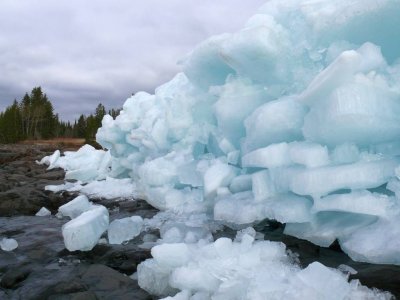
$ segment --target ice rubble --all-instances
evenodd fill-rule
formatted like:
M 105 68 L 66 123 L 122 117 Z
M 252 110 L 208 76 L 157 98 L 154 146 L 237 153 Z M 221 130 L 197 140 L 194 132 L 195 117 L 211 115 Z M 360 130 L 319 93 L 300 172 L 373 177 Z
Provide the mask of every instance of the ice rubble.
M 155 95 L 140 92 L 127 99 L 120 114 L 115 120 L 110 116 L 105 116 L 96 137 L 98 142 L 108 150 L 103 152 L 84 145 L 78 152 L 56 153 L 41 160 L 50 167 L 61 167 L 67 170 L 66 178 L 80 180 L 52 190 L 69 189 L 99 191 L 102 184 L 115 180 L 108 193 L 115 197 L 127 184 L 134 195 L 143 197 L 153 206 L 183 219 L 173 226 L 173 220 L 160 225 L 164 242 L 193 242 L 210 237 L 210 231 L 200 232 L 205 223 L 213 224 L 209 229 L 222 224 L 240 228 L 267 218 L 286 223 L 285 233 L 326 246 L 338 240 L 343 250 L 356 260 L 379 263 L 400 264 L 399 202 L 400 192 L 400 44 L 398 38 L 400 23 L 400 0 L 287 0 L 270 0 L 238 32 L 212 37 L 195 48 L 182 62 L 183 72 L 155 90 Z M 194 217 L 201 221 L 191 227 L 189 219 Z M 154 262 L 146 264 L 150 268 L 159 268 Z
M 311 263 L 307 268 L 302 269 L 293 262 L 291 257 L 285 252 L 284 243 L 265 241 L 254 241 L 254 237 L 245 233 L 240 239 L 236 238 L 234 242 L 227 238 L 221 238 L 212 243 L 185 244 L 181 243 L 159 245 L 152 248 L 151 253 L 153 257 L 138 266 L 138 277 L 139 285 L 152 294 L 160 296 L 175 295 L 164 299 L 227 299 L 231 300 L 238 299 L 330 299 L 334 300 L 343 299 L 390 299 L 391 294 L 367 289 L 354 280 L 348 282 L 346 275 L 337 270 L 328 268 L 317 262 Z

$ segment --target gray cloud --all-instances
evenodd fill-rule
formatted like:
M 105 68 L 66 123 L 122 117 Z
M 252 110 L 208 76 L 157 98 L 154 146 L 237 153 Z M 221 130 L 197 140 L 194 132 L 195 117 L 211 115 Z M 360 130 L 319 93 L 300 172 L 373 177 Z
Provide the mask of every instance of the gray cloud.
M 21 99 L 24 93 L 40 85 L 48 95 L 63 119 L 74 119 L 80 113 L 89 113 L 100 101 L 108 107 L 120 107 L 131 93 L 143 90 L 152 92 L 155 87 L 171 78 L 179 69 L 177 62 L 197 44 L 211 35 L 238 30 L 265 0 L 251 0 L 247 1 L 233 0 L 145 0 L 92 1 L 86 0 L 1 0 L 0 5 L 0 111 L 11 103 L 14 98 Z

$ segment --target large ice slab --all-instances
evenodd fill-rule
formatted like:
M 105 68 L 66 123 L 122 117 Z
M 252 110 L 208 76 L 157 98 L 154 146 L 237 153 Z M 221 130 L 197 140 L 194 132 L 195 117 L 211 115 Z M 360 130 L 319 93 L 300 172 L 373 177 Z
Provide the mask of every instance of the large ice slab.
M 363 191 L 357 191 L 345 194 L 330 195 L 322 198 L 314 199 L 314 204 L 313 208 L 314 212 L 327 211 L 348 212 L 353 213 L 374 215 L 386 218 L 395 215 L 399 212 L 397 207 L 395 198 L 380 194 L 375 194 L 365 190 Z
M 62 226 L 62 233 L 64 240 L 65 247 L 70 251 L 74 251 L 78 250 L 83 251 L 90 251 L 97 243 L 103 233 L 107 230 L 109 223 L 109 214 L 107 208 L 101 205 L 94 207 L 90 210 L 83 213 Z
M 356 189 L 375 188 L 389 181 L 389 179 L 394 177 L 394 170 L 399 163 L 399 159 L 382 160 L 370 161 L 344 165 L 324 167 L 313 169 L 305 169 L 293 175 L 293 177 L 290 183 L 290 189 L 295 193 L 302 195 L 322 196 L 332 192 L 344 189 Z

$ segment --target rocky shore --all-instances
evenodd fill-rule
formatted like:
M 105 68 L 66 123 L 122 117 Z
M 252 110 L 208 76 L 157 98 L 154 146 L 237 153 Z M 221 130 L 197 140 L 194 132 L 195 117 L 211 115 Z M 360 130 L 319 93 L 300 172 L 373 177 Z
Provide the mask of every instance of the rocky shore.
M 143 242 L 144 233 L 128 243 L 120 245 L 99 244 L 91 252 L 70 252 L 65 249 L 61 233 L 61 226 L 68 221 L 54 216 L 59 206 L 77 196 L 69 193 L 56 194 L 43 190 L 46 185 L 63 183 L 64 174 L 63 170 L 46 171 L 46 167 L 38 165 L 34 162 L 53 152 L 57 147 L 20 145 L 4 146 L 0 147 L 0 239 L 4 237 L 13 238 L 18 241 L 19 247 L 11 252 L 0 251 L 0 299 L 75 299 L 154 299 L 140 288 L 135 279 L 130 277 L 136 270 L 137 265 L 150 256 L 150 250 L 139 247 Z M 400 298 L 400 267 L 391 265 L 378 265 L 354 262 L 336 245 L 329 248 L 322 248 L 305 241 L 283 235 L 283 225 L 272 222 L 263 222 L 254 227 L 257 231 L 265 234 L 265 239 L 284 242 L 292 253 L 297 256 L 300 264 L 305 266 L 314 261 L 318 261 L 330 267 L 350 266 L 342 268 L 349 270 L 353 269 L 358 272 L 349 276 L 358 279 L 365 285 L 389 291 Z M 113 201 L 98 199 L 91 199 L 109 208 L 111 220 L 133 215 L 139 215 L 145 218 L 151 218 L 157 211 L 145 202 L 138 200 Z M 42 217 L 34 216 L 41 207 L 45 207 L 52 212 L 52 216 Z M 226 229 L 217 233 L 215 237 L 223 236 L 234 237 L 235 231 Z
M 18 248 L 10 252 L 0 251 L 0 299 L 38 299 L 64 300 L 116 299 L 153 299 L 147 293 L 139 288 L 137 281 L 128 277 L 136 271 L 136 265 L 150 256 L 150 251 L 137 246 L 143 242 L 141 236 L 124 245 L 99 244 L 91 252 L 70 252 L 65 249 L 61 233 L 61 226 L 68 220 L 55 218 L 58 207 L 77 196 L 69 193 L 56 194 L 43 190 L 46 185 L 63 183 L 64 170 L 46 171 L 46 167 L 38 165 L 34 162 L 53 152 L 57 147 L 20 145 L 2 146 L 0 148 L 0 239 L 6 237 L 15 239 L 19 244 Z M 109 208 L 111 220 L 134 214 L 149 218 L 157 212 L 143 201 L 130 201 L 116 202 L 96 200 Z M 49 217 L 34 216 L 41 207 L 45 207 L 51 211 L 53 215 Z

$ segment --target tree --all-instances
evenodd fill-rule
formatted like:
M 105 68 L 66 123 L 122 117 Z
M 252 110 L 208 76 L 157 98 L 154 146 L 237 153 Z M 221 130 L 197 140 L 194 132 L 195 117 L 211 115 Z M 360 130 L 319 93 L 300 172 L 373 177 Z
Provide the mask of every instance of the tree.
M 76 137 L 83 138 L 85 138 L 86 135 L 87 125 L 85 116 L 82 113 L 79 118 L 74 127 L 75 127 Z
M 98 129 L 101 125 L 102 119 L 107 113 L 105 107 L 100 102 L 97 106 L 93 114 L 86 116 L 81 114 L 78 120 L 75 120 L 73 125 L 69 122 L 64 122 L 60 120 L 58 114 L 55 114 L 53 106 L 46 94 L 42 91 L 41 87 L 34 87 L 30 93 L 25 93 L 19 104 L 15 99 L 13 104 L 6 108 L 4 112 L 0 112 L 0 143 L 13 143 L 23 139 L 38 139 L 42 138 L 46 139 L 54 137 L 75 137 L 84 138 L 89 142 L 93 142 Z M 115 119 L 120 110 L 111 109 L 108 113 Z
M 0 114 L 0 143 L 13 143 L 18 141 L 23 138 L 22 125 L 22 121 L 20 109 L 18 102 L 15 99 L 13 103 L 9 108 L 8 106 L 4 112 Z

